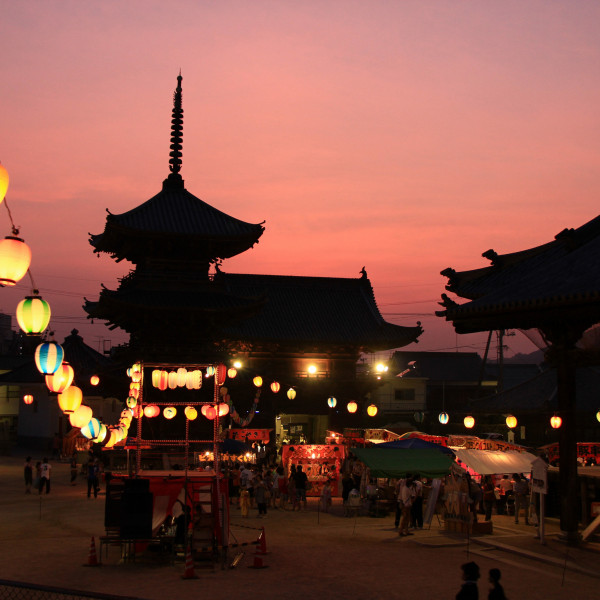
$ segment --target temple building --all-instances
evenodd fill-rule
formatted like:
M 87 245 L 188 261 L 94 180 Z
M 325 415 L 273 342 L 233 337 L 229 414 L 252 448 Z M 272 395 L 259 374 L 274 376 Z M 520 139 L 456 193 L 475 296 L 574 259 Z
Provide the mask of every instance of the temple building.
M 228 367 L 237 359 L 244 365 L 237 378 L 227 382 L 232 387 L 245 384 L 258 373 L 268 382 L 279 382 L 283 389 L 294 388 L 298 395 L 294 405 L 265 386 L 260 417 L 271 427 L 276 414 L 303 413 L 313 438 L 325 431 L 325 424 L 314 420 L 318 414 L 327 417 L 327 398 L 336 395 L 341 403 L 353 399 L 360 402 L 374 382 L 357 378 L 356 363 L 361 354 L 403 347 L 417 340 L 422 332 L 420 324 L 405 328 L 385 321 L 376 304 L 373 289 L 364 268 L 353 278 L 226 273 L 222 262 L 251 249 L 264 233 L 264 223 L 248 223 L 223 213 L 187 191 L 181 174 L 183 133 L 182 79 L 180 74 L 174 96 L 169 167 L 170 172 L 157 195 L 123 214 L 108 214 L 103 232 L 89 237 L 95 253 L 105 253 L 118 262 L 125 259 L 134 266 L 114 290 L 103 287 L 97 301 L 86 300 L 84 307 L 90 318 L 104 320 L 109 328 L 121 328 L 131 336 L 126 354 L 129 360 L 176 364 L 223 361 Z

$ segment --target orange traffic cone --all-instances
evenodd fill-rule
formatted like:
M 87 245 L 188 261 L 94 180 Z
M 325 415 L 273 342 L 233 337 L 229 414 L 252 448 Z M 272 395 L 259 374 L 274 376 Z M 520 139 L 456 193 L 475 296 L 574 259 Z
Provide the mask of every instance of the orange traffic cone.
M 194 563 L 192 555 L 191 547 L 188 545 L 186 556 L 186 561 L 184 573 L 181 579 L 194 579 L 198 578 L 194 571 Z
M 254 557 L 253 565 L 250 565 L 249 568 L 258 569 L 262 569 L 267 568 L 267 565 L 264 565 L 262 556 L 256 555 Z
M 263 525 L 260 535 L 259 535 L 257 547 L 255 553 L 257 554 L 266 555 L 267 553 L 266 542 L 265 529 Z
M 86 563 L 84 566 L 99 566 L 99 563 L 97 557 L 95 543 L 95 539 L 92 535 L 90 549 L 87 565 Z

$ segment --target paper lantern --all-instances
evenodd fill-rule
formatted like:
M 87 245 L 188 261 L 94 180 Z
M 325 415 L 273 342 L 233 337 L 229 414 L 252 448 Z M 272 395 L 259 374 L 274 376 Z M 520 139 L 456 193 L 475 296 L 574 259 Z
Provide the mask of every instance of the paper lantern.
M 129 392 L 129 396 L 132 397 L 137 400 L 138 398 L 139 400 L 139 390 L 134 388 L 130 388 Z
M 227 376 L 232 379 L 236 377 L 237 375 L 237 369 L 235 369 L 234 367 L 230 367 L 227 372 Z
M 506 424 L 509 429 L 514 429 L 517 425 L 517 418 L 512 415 L 510 415 L 506 417 Z
M 69 419 L 70 423 L 73 427 L 81 428 L 90 422 L 93 416 L 93 412 L 91 408 L 85 405 L 81 405 L 78 409 L 69 415 Z
M 88 439 L 93 439 L 99 434 L 100 430 L 100 423 L 97 418 L 92 418 L 88 423 L 82 427 L 80 431 L 82 435 Z
M 273 393 L 277 393 L 280 391 L 280 387 L 281 387 L 279 383 L 275 381 L 271 383 L 270 388 Z
M 109 437 L 107 432 L 107 434 L 108 440 L 105 445 L 106 448 L 110 448 L 114 446 L 117 441 L 117 434 L 115 429 L 111 428 L 109 429 L 110 435 Z
M 255 376 L 253 379 L 253 384 L 257 387 L 261 387 L 263 382 L 262 377 L 260 376 Z
M 178 376 L 176 371 L 172 371 L 168 373 L 168 385 L 169 389 L 176 389 L 177 387 Z
M 181 367 L 177 369 L 177 386 L 180 387 L 185 387 L 186 383 L 187 373 L 187 369 L 183 367 Z
M 90 383 L 92 386 L 96 386 L 99 384 L 100 380 L 99 376 L 97 375 L 92 375 L 90 379 Z
M 216 417 L 217 413 L 214 407 L 209 405 L 206 408 L 205 412 L 203 413 L 206 418 L 210 420 L 214 420 Z
M 226 365 L 222 364 L 219 364 L 216 369 L 215 376 L 216 374 L 217 381 L 217 385 L 221 386 L 225 383 L 227 374 L 227 369 Z
M 65 414 L 69 414 L 77 410 L 80 406 L 82 402 L 83 396 L 81 389 L 76 386 L 71 385 L 63 392 L 58 395 L 58 405 Z
M 7 171 L 0 163 L 0 203 L 3 201 L 6 195 L 9 184 L 9 176 Z
M 557 429 L 561 427 L 562 423 L 562 419 L 559 415 L 554 415 L 550 420 L 550 425 L 551 423 L 552 428 Z
M 599 422 L 600 422 L 600 410 L 596 413 L 596 417 Z
M 51 392 L 60 393 L 64 392 L 72 383 L 74 376 L 74 370 L 69 364 L 63 361 L 60 367 L 51 375 L 46 375 L 45 380 L 47 386 Z
M 171 419 L 175 417 L 177 412 L 176 408 L 172 406 L 168 406 L 164 408 L 163 412 L 163 416 L 167 419 Z
M 129 396 L 126 400 L 126 404 L 128 408 L 132 409 L 136 407 L 137 405 L 137 398 L 133 397 L 134 396 Z
M 100 425 L 100 429 L 98 434 L 94 440 L 97 443 L 102 443 L 106 438 L 108 431 L 108 429 L 105 424 L 101 423 Z
M 184 410 L 185 415 L 188 420 L 195 420 L 197 417 L 198 413 L 196 409 L 192 406 L 186 406 Z
M 144 415 L 148 418 L 153 418 L 157 416 L 160 412 L 160 410 L 158 406 L 154 405 L 148 405 L 144 407 Z
M 132 410 L 134 418 L 139 418 L 143 415 L 143 411 L 140 405 L 136 405 L 136 406 L 132 408 Z
M 34 399 L 33 395 L 29 394 L 27 394 L 23 396 L 23 402 L 28 405 L 32 404 Z
M 291 388 L 287 391 L 287 395 L 288 399 L 293 400 L 296 398 L 296 390 L 292 388 Z
M 132 411 L 128 408 L 125 408 L 121 413 L 121 418 L 123 419 L 127 419 L 131 420 L 133 415 Z
M 13 286 L 25 276 L 29 268 L 31 260 L 31 251 L 29 247 L 22 239 L 15 236 L 7 236 L 0 243 L 0 286 Z
M 17 321 L 21 330 L 29 336 L 35 336 L 40 334 L 47 328 L 51 315 L 50 305 L 34 290 L 34 295 L 28 296 L 19 302 L 17 306 L 16 313 Z
M 464 418 L 464 426 L 469 429 L 473 428 L 475 424 L 475 419 L 471 416 L 469 415 Z
M 141 382 L 142 377 L 142 373 L 139 371 L 132 371 L 131 376 L 132 382 L 137 383 Z
M 334 396 L 328 398 L 327 403 L 330 408 L 335 408 L 337 404 L 337 400 Z
M 354 401 L 352 401 L 347 404 L 347 409 L 349 413 L 354 413 L 357 411 L 358 407 L 357 403 Z
M 378 411 L 378 410 L 377 406 L 373 404 L 372 404 L 368 406 L 367 411 L 368 416 L 375 417 Z
M 206 373 L 207 377 L 210 377 L 214 375 L 215 373 L 215 368 L 212 366 L 208 366 L 206 370 Z
M 63 363 L 64 352 L 62 347 L 55 342 L 45 342 L 38 345 L 35 351 L 35 363 L 41 374 L 50 375 L 56 372 Z
M 442 412 L 438 415 L 438 419 L 440 423 L 444 425 L 448 424 L 449 420 L 449 416 L 446 412 Z
M 230 409 L 228 404 L 226 403 L 220 403 L 218 406 L 218 413 L 219 417 L 221 417 L 226 416 L 229 412 Z

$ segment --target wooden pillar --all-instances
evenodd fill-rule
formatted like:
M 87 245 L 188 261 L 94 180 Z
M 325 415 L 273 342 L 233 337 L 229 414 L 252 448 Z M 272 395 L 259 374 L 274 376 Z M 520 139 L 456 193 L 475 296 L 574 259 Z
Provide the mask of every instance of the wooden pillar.
M 560 527 L 569 544 L 576 545 L 579 541 L 577 510 L 579 506 L 577 478 L 576 415 L 576 351 L 574 345 L 563 343 L 555 347 L 556 354 L 558 415 L 562 418 L 562 425 L 559 431 L 559 490 L 561 502 L 560 507 Z

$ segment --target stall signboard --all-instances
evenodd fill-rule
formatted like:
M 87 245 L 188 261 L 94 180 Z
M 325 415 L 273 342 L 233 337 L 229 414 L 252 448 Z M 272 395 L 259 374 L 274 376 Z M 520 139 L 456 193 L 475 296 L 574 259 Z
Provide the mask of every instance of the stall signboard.
M 227 438 L 233 439 L 245 442 L 259 442 L 266 444 L 269 442 L 271 429 L 248 429 L 244 428 L 236 429 L 227 429 Z
M 509 451 L 524 452 L 527 450 L 524 447 L 499 440 L 483 439 L 473 436 L 458 436 L 454 435 L 448 437 L 447 445 L 451 447 L 479 450 L 502 451 Z
M 547 494 L 548 492 L 547 476 L 548 464 L 542 459 L 538 457 L 532 462 L 531 481 L 532 491 L 542 494 Z

